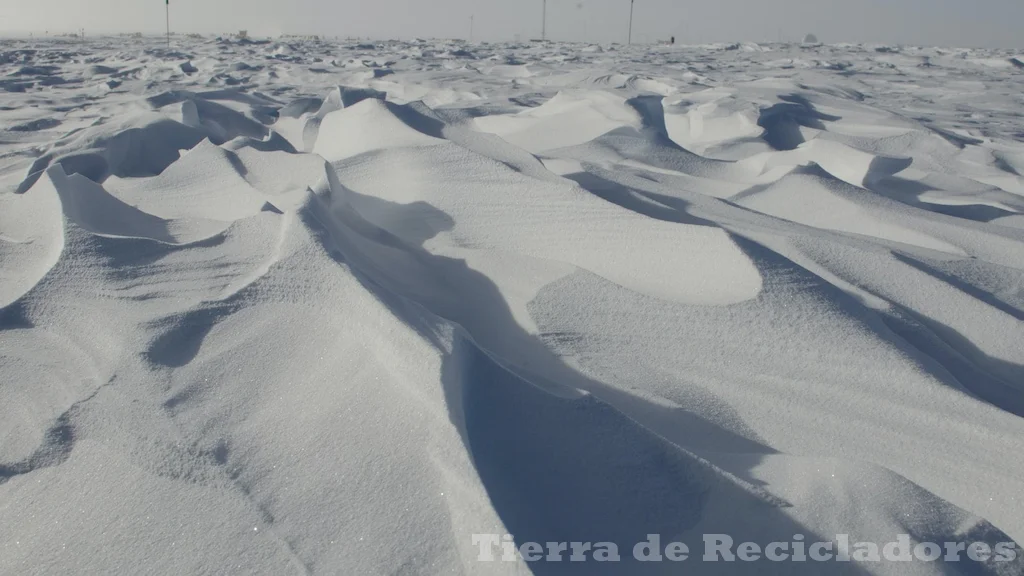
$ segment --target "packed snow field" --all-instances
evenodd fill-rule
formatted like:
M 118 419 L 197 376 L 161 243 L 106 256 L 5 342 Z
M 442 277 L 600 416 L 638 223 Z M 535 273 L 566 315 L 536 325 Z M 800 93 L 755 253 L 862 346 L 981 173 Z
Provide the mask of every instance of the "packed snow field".
M 1024 540 L 1024 58 L 1013 52 L 855 45 L 626 46 L 210 39 L 176 37 L 166 49 L 162 39 L 10 40 L 0 42 L 0 574 L 679 574 L 1023 574 L 1021 559 L 873 562 L 869 551 L 856 562 L 704 562 L 702 534 L 726 534 L 737 542 L 849 541 L 984 544 L 993 549 Z M 615 543 L 619 562 L 522 559 L 485 561 L 472 535 L 514 535 L 515 542 Z M 638 562 L 631 550 L 651 534 L 690 545 L 686 562 Z

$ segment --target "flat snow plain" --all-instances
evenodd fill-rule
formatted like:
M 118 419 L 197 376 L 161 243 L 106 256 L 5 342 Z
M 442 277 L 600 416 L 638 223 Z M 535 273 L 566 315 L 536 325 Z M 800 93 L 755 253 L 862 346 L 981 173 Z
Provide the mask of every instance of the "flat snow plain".
M 651 533 L 698 548 L 704 533 L 728 533 L 738 542 L 849 539 L 884 543 L 906 533 L 916 542 L 1024 542 L 1024 56 L 1000 51 L 848 45 L 605 46 L 551 43 L 359 42 L 285 38 L 266 42 L 176 37 L 169 50 L 157 39 L 9 40 L 0 42 L 0 573 L 7 574 L 897 574 L 1022 574 L 1023 563 L 705 563 L 637 563 L 630 550 Z M 478 562 L 471 534 L 514 534 L 517 542 L 615 542 L 621 563 Z

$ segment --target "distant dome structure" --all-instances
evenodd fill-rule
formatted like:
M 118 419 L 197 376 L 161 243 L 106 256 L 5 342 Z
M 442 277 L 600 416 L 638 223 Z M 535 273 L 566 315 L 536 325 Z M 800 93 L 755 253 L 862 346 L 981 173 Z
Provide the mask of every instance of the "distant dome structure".
M 808 34 L 803 38 L 803 43 L 808 44 L 815 44 L 819 43 L 819 41 L 815 34 Z

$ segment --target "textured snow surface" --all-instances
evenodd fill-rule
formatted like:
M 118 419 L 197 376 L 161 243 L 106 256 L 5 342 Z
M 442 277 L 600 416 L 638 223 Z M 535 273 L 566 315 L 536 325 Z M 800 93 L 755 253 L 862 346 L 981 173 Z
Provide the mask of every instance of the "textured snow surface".
M 935 48 L 807 45 L 619 46 L 286 40 L 174 39 L 95 38 L 85 42 L 0 40 L 0 574 L 679 574 L 1022 574 L 1024 564 L 964 563 L 636 563 L 629 551 L 649 534 L 699 544 L 704 533 L 726 533 L 738 542 L 849 539 L 885 543 L 907 533 L 917 542 L 1024 542 L 1024 72 L 1015 53 Z M 615 542 L 622 563 L 478 563 L 472 533 L 514 534 L 517 542 Z

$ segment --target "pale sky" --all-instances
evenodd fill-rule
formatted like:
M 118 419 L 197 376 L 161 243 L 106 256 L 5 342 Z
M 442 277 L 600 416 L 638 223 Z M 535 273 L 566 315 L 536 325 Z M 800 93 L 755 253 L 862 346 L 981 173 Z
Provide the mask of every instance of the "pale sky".
M 635 0 L 634 41 L 654 41 L 674 35 L 681 44 L 720 41 L 765 41 L 778 39 L 798 40 L 811 31 L 825 42 L 868 42 L 1024 48 L 1024 0 Z M 470 14 L 474 15 L 476 40 L 509 40 L 518 35 L 523 39 L 540 36 L 543 0 L 171 0 L 171 28 L 179 32 L 223 33 L 246 29 L 251 35 L 312 34 L 382 38 L 466 38 L 470 33 Z M 7 32 L 69 31 L 84 27 L 87 32 L 164 32 L 164 0 L 0 0 L 0 30 Z M 548 0 L 548 36 L 555 40 L 625 41 L 630 0 Z

